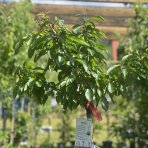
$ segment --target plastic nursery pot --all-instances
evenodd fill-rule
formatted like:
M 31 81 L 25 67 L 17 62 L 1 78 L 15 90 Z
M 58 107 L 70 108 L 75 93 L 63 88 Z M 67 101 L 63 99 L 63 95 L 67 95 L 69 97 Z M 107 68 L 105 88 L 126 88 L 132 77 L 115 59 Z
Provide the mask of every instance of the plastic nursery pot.
M 103 148 L 112 148 L 112 141 L 104 141 L 103 144 Z
M 58 143 L 58 148 L 66 148 L 66 144 L 64 143 Z

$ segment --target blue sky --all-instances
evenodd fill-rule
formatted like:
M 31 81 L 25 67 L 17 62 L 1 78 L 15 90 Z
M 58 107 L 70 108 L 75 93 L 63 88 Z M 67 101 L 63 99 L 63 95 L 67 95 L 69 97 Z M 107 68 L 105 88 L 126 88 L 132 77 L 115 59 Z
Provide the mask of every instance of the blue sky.
M 96 2 L 87 2 L 75 1 L 71 1 L 57 0 L 32 0 L 33 3 L 48 4 L 55 4 L 59 5 L 57 4 L 64 5 L 76 5 L 85 6 L 89 6 L 104 7 L 104 6 L 107 7 L 124 7 L 124 4 L 120 3 L 110 3 Z

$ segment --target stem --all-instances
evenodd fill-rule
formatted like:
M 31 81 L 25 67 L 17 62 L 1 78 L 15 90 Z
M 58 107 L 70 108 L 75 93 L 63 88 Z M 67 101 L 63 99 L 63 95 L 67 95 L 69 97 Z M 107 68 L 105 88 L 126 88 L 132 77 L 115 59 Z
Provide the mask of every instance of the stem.
M 31 114 L 31 101 L 29 97 L 28 108 L 28 112 L 27 110 L 29 117 Z
M 1 113 L 2 109 L 2 99 L 0 97 L 0 121 L 2 118 L 2 111 Z
M 4 133 L 6 130 L 7 117 L 3 117 L 3 129 L 2 127 Z
M 33 142 L 33 146 L 37 145 L 36 144 L 36 99 L 35 97 L 33 104 L 33 108 L 32 117 L 33 131 L 33 140 L 34 138 Z
M 24 111 L 25 99 L 24 95 L 21 99 L 21 111 Z
M 87 119 L 92 119 L 92 113 L 90 109 L 88 108 L 86 108 Z
M 14 113 L 15 107 L 15 103 L 13 98 L 12 105 L 12 115 L 11 128 L 10 139 L 10 143 L 13 147 L 14 143 L 14 131 L 15 117 Z
M 109 117 L 109 111 L 107 111 L 106 114 L 107 126 L 107 141 L 111 140 L 110 139 L 110 117 L 109 119 L 110 115 Z

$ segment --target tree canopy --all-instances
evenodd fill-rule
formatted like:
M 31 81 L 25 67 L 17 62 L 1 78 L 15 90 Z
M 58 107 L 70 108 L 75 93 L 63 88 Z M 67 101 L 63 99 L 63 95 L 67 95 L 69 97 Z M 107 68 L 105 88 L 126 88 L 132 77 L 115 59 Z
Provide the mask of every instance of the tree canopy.
M 74 25 L 71 30 L 64 26 L 64 21 L 59 19 L 55 17 L 54 21 L 48 20 L 50 19 L 46 16 L 41 17 L 38 24 L 40 29 L 36 32 L 33 33 L 22 41 L 20 45 L 26 40 L 29 44 L 28 52 L 28 56 L 34 64 L 31 63 L 25 64 L 23 68 L 19 67 L 18 72 L 19 79 L 16 88 L 21 93 L 26 93 L 30 95 L 34 95 L 40 103 L 45 103 L 47 98 L 51 95 L 55 95 L 58 102 L 62 104 L 65 109 L 68 108 L 73 109 L 80 105 L 86 107 L 87 101 L 93 101 L 97 105 L 100 101 L 104 109 L 107 109 L 111 96 L 116 95 L 123 94 L 126 89 L 129 82 L 128 79 L 134 75 L 135 75 L 135 79 L 140 78 L 147 79 L 147 67 L 144 67 L 143 61 L 144 62 L 143 58 L 147 59 L 147 49 L 145 49 L 145 54 L 141 57 L 139 52 L 133 52 L 123 57 L 122 61 L 120 63 L 109 68 L 107 72 L 104 69 L 105 59 L 102 52 L 106 50 L 99 42 L 104 33 L 95 27 L 93 20 L 103 21 L 102 17 L 99 16 L 93 17 L 90 19 L 80 16 L 79 17 L 84 20 L 82 25 L 78 24 Z M 58 81 L 59 82 L 55 83 L 46 79 L 46 75 L 47 71 L 56 71 L 58 74 Z M 43 58 L 47 59 L 42 63 L 38 62 Z M 108 93 L 110 97 L 105 97 Z

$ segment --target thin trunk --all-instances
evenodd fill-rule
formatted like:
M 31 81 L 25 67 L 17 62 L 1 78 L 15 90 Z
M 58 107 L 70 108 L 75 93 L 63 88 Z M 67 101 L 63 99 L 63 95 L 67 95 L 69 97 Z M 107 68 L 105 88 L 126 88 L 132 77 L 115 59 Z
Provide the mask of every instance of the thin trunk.
M 10 140 L 10 144 L 13 145 L 14 145 L 14 132 L 15 118 L 15 114 L 14 116 L 15 112 L 14 114 L 15 108 L 15 103 L 13 98 L 12 109 L 12 116 L 11 127 Z
M 90 109 L 88 108 L 86 108 L 87 119 L 92 119 L 92 113 Z
M 37 145 L 36 144 L 36 100 L 34 98 L 33 107 L 32 117 L 33 127 L 33 140 L 34 138 L 33 142 L 33 146 Z
M 5 136 L 6 126 L 7 121 L 7 117 L 5 115 L 3 118 L 3 127 L 2 128 L 3 132 L 3 136 Z M 4 148 L 6 143 L 5 138 L 3 141 L 3 148 Z
M 107 111 L 106 114 L 107 126 L 107 141 L 111 140 L 110 139 L 110 120 L 109 111 Z
M 48 123 L 51 127 L 51 120 L 49 116 L 48 117 Z M 50 142 L 50 131 L 51 133 L 50 128 L 48 132 L 48 138 Z
M 32 143 L 33 141 L 33 119 L 32 106 L 33 102 L 31 98 L 29 98 L 28 103 L 27 112 L 29 117 L 31 118 L 32 117 L 31 123 L 30 121 L 29 124 L 28 123 L 27 127 L 28 125 L 27 130 L 28 128 L 27 132 L 29 143 Z
M 28 115 L 31 115 L 31 102 L 29 98 L 28 107 Z
M 2 101 L 0 97 L 0 121 L 2 118 Z
M 7 118 L 5 115 L 3 118 L 3 129 L 2 127 L 4 133 L 6 130 Z
M 25 97 L 22 97 L 21 102 L 21 111 L 24 111 L 25 99 Z
M 4 133 L 6 129 L 7 117 L 7 107 L 2 107 L 2 129 Z
M 136 136 L 137 129 L 136 118 L 136 111 L 134 114 L 134 132 L 135 130 L 134 138 L 135 148 L 138 148 L 138 138 Z

